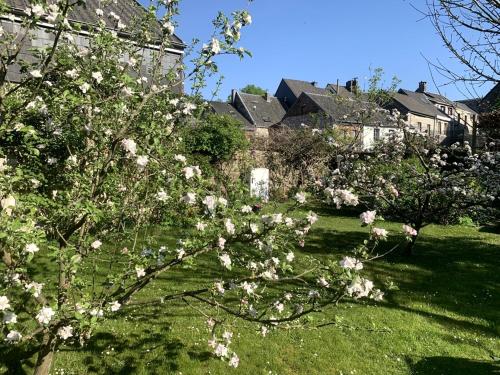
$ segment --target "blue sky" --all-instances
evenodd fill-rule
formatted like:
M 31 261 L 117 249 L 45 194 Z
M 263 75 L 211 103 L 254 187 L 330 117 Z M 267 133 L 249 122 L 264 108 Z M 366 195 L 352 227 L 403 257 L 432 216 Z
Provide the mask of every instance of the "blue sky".
M 383 67 L 387 83 L 394 74 L 402 81 L 400 87 L 416 89 L 420 80 L 427 81 L 430 91 L 438 92 L 423 56 L 433 59 L 437 58 L 459 71 L 464 69 L 449 56 L 428 20 L 421 20 L 421 15 L 410 5 L 423 6 L 424 0 L 256 0 L 252 2 L 245 0 L 181 0 L 181 14 L 177 19 L 179 23 L 176 33 L 188 44 L 194 37 L 204 41 L 209 40 L 213 29 L 211 22 L 219 9 L 227 13 L 237 9 L 248 9 L 254 19 L 252 25 L 243 30 L 240 45 L 252 51 L 254 57 L 241 60 L 232 56 L 219 57 L 220 70 L 225 78 L 218 97 L 225 100 L 232 88 L 241 88 L 250 83 L 263 87 L 274 93 L 282 77 L 315 81 L 321 86 L 339 79 L 341 84 L 354 77 L 358 77 L 361 86 L 365 85 L 371 68 Z M 439 91 L 454 100 L 470 97 L 465 91 L 454 86 L 441 86 Z M 434 71 L 434 79 L 438 86 L 447 81 Z M 484 95 L 492 86 L 484 86 L 476 89 L 478 94 Z M 203 94 L 208 98 L 214 86 L 213 79 Z

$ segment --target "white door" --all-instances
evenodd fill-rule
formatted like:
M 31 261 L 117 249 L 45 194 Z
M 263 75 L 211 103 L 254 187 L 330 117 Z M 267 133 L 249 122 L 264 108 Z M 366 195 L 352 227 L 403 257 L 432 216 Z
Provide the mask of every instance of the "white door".
M 256 168 L 251 171 L 250 192 L 252 197 L 258 197 L 264 200 L 264 201 L 268 201 L 269 197 L 269 170 L 266 168 Z

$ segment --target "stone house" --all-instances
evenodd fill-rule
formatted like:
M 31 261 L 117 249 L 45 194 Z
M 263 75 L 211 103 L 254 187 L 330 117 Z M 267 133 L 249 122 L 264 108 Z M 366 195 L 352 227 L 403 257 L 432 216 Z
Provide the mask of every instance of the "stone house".
M 236 90 L 232 90 L 231 95 L 231 100 L 229 103 L 219 102 L 210 102 L 210 106 L 215 113 L 222 114 L 227 114 L 232 116 L 241 122 L 246 133 L 251 137 L 266 138 L 269 134 L 269 128 L 282 120 L 286 112 L 280 101 L 276 97 L 272 96 L 267 93 L 263 96 L 244 93 Z
M 477 112 L 462 102 L 454 102 L 439 94 L 427 92 L 427 82 L 420 82 L 418 88 L 414 91 L 403 89 L 392 95 L 392 102 L 388 104 L 387 108 L 397 108 L 402 114 L 406 116 L 408 122 L 415 128 L 431 136 L 436 137 L 439 142 L 447 144 L 455 142 L 462 142 L 466 140 L 470 141 L 477 118 Z
M 146 14 L 146 9 L 136 0 L 121 0 L 117 2 L 112 2 L 103 9 L 106 27 L 117 32 L 119 37 L 133 41 L 133 36 L 127 29 L 119 28 L 117 22 L 127 27 L 131 27 Z M 99 18 L 95 11 L 99 9 L 100 0 L 86 0 L 85 5 L 74 7 L 68 16 L 68 20 L 72 26 L 78 26 L 73 33 L 74 42 L 83 49 L 89 46 L 89 29 L 98 24 Z M 36 60 L 30 50 L 34 48 L 38 48 L 52 45 L 55 37 L 55 28 L 46 15 L 41 17 L 38 27 L 23 42 L 19 58 L 27 62 L 35 62 Z M 33 4 L 27 0 L 5 0 L 8 9 L 8 13 L 0 16 L 0 25 L 5 33 L 10 33 L 16 35 L 23 35 L 22 21 L 26 16 L 26 9 Z M 181 68 L 185 45 L 179 37 L 172 35 L 170 45 L 162 59 L 162 73 L 165 74 L 174 69 L 182 81 Z M 140 75 L 148 77 L 150 73 L 151 63 L 155 52 L 159 50 L 159 40 L 161 36 L 161 27 L 158 22 L 154 22 L 150 25 L 151 41 L 148 45 L 138 46 L 143 57 Z M 7 70 L 6 75 L 8 81 L 16 83 L 23 79 L 19 65 L 10 65 Z M 184 90 L 182 84 L 177 86 L 175 90 L 180 93 Z M 122 58 L 126 61 L 129 57 L 125 56 Z

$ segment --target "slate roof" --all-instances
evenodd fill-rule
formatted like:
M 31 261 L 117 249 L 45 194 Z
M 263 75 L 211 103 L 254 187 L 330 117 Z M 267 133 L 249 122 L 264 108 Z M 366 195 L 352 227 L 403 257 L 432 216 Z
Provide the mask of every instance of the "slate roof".
M 305 102 L 309 101 L 315 104 L 319 112 L 326 114 L 334 123 L 354 124 L 377 125 L 387 124 L 387 111 L 371 103 L 360 100 L 354 100 L 351 98 L 336 97 L 331 94 L 324 95 L 320 94 L 303 93 L 299 98 L 294 106 L 288 111 L 292 113 Z
M 355 95 L 351 92 L 344 86 L 340 85 L 338 87 L 338 93 L 337 90 L 337 84 L 327 84 L 326 89 L 327 90 L 334 94 L 338 94 L 340 96 L 348 98 L 353 98 Z
M 216 101 L 209 102 L 212 109 L 216 114 L 223 115 L 228 115 L 232 117 L 241 123 L 245 130 L 254 130 L 255 126 L 251 123 L 243 116 L 242 116 L 232 104 L 226 102 Z
M 454 105 L 454 102 L 443 96 L 439 94 L 427 92 L 425 92 L 425 95 L 428 96 L 431 101 L 435 101 L 435 102 L 447 104 L 447 105 L 452 106 Z
M 425 94 L 408 90 L 400 89 L 398 93 L 394 93 L 391 97 L 398 102 L 410 111 L 415 113 L 430 117 L 442 116 L 443 117 L 449 117 L 437 108 L 434 105 Z
M 465 111 L 467 111 L 473 113 L 473 114 L 478 112 L 477 111 L 471 108 L 472 107 L 463 101 L 458 101 L 454 103 L 457 107 Z M 473 105 L 472 103 L 471 105 Z
M 119 16 L 122 22 L 128 26 L 133 25 L 135 20 L 141 17 L 146 11 L 144 7 L 136 0 L 119 0 L 116 4 L 112 2 L 104 8 L 105 14 L 113 12 Z M 94 10 L 99 8 L 100 0 L 86 0 L 86 6 L 75 6 L 69 14 L 68 19 L 74 22 L 81 23 L 82 26 L 89 25 L 96 25 L 99 20 Z M 24 10 L 30 5 L 31 1 L 27 0 L 6 0 L 6 4 L 12 8 L 14 13 L 20 15 L 25 15 Z M 174 35 L 170 38 L 173 46 L 179 49 L 184 49 L 185 46 L 180 38 Z M 151 31 L 154 36 L 161 37 L 161 28 L 158 22 L 151 23 Z M 113 29 L 116 27 L 110 18 L 105 16 L 104 19 L 108 28 Z M 125 32 L 119 32 L 124 36 L 130 35 Z M 55 2 L 55 0 L 49 0 L 49 2 Z
M 304 91 L 306 93 L 327 94 L 327 91 L 323 88 L 317 87 L 310 82 L 300 80 L 288 79 L 282 79 L 288 86 L 297 99 Z
M 254 125 L 261 127 L 268 127 L 281 121 L 286 113 L 285 109 L 277 98 L 271 95 L 269 102 L 263 96 L 244 93 L 242 91 L 237 93 L 245 105 L 251 116 L 254 121 Z
M 472 99 L 460 100 L 456 102 L 457 106 L 459 106 L 461 109 L 468 110 L 461 106 L 464 105 L 472 111 L 478 113 L 480 112 L 481 99 L 479 98 L 474 98 L 476 99 Z

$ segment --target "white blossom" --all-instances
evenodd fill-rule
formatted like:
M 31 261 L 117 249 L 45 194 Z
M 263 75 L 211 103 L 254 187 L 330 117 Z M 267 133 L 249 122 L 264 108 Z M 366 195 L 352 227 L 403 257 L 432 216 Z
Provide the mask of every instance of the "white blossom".
M 303 192 L 297 192 L 295 196 L 295 201 L 296 199 L 298 203 L 303 204 L 306 202 L 306 194 Z
M 92 78 L 98 83 L 96 84 L 100 84 L 102 82 L 103 78 L 103 76 L 101 72 L 93 72 L 92 74 Z
M 149 160 L 148 156 L 144 155 L 142 155 L 137 157 L 136 163 L 141 170 L 145 168 L 147 165 L 149 161 Z
M 34 243 L 31 243 L 26 245 L 24 251 L 27 253 L 35 254 L 34 253 L 39 251 L 39 247 Z
M 417 236 L 418 233 L 417 232 L 415 229 L 408 225 L 403 225 L 402 227 L 405 235 L 409 237 Z
M 137 150 L 137 146 L 135 141 L 131 139 L 123 139 L 121 142 L 122 148 L 129 154 L 133 156 L 135 155 Z
M 14 312 L 8 311 L 4 311 L 3 319 L 3 323 L 8 324 L 10 324 L 17 323 L 17 316 Z
M 73 337 L 73 327 L 69 325 L 68 326 L 64 326 L 59 328 L 57 333 L 59 337 L 63 339 L 63 340 L 67 340 L 68 338 Z
M 16 199 L 11 195 L 8 196 L 0 201 L 0 204 L 3 210 L 6 214 L 6 215 L 11 216 L 13 210 L 16 205 Z
M 144 277 L 146 274 L 145 269 L 143 267 L 137 266 L 136 265 L 135 269 L 137 277 L 138 278 Z
M 94 249 L 98 249 L 102 246 L 102 242 L 99 240 L 95 240 L 95 241 L 91 243 L 91 247 Z
M 224 267 L 229 269 L 231 266 L 232 262 L 230 257 L 229 254 L 225 253 L 224 253 L 219 256 L 219 259 L 221 263 Z
M 387 239 L 388 232 L 387 231 L 387 230 L 380 228 L 375 228 L 377 227 L 373 228 L 371 232 L 372 236 L 376 239 L 384 240 Z
M 115 302 L 110 303 L 110 309 L 112 312 L 116 312 L 117 311 L 121 308 L 121 304 L 117 301 L 113 301 Z
M 239 357 L 235 354 L 233 352 L 233 354 L 229 361 L 229 366 L 234 367 L 232 368 L 237 368 L 239 364 Z
M 196 193 L 190 192 L 188 192 L 185 196 L 181 198 L 182 201 L 187 204 L 192 205 L 196 203 Z
M 367 211 L 360 214 L 360 219 L 363 225 L 368 225 L 372 224 L 375 220 L 376 216 L 376 211 Z
M 21 333 L 17 332 L 19 331 L 11 330 L 7 335 L 5 341 L 12 344 L 20 341 L 22 337 Z
M 349 269 L 359 270 L 363 269 L 363 265 L 362 262 L 354 258 L 347 256 L 345 256 L 340 262 L 339 260 L 339 264 L 342 268 Z
M 54 310 L 50 307 L 43 307 L 36 316 L 37 321 L 41 324 L 49 324 L 52 318 L 55 314 Z
M 211 45 L 211 52 L 215 55 L 220 53 L 221 49 L 220 43 L 218 39 L 214 38 L 212 38 Z
M 32 70 L 34 71 L 30 71 L 30 75 L 34 78 L 42 78 L 43 76 L 40 70 Z
M 10 302 L 7 296 L 0 296 L 0 311 L 5 311 L 7 309 L 11 308 L 9 301 Z

